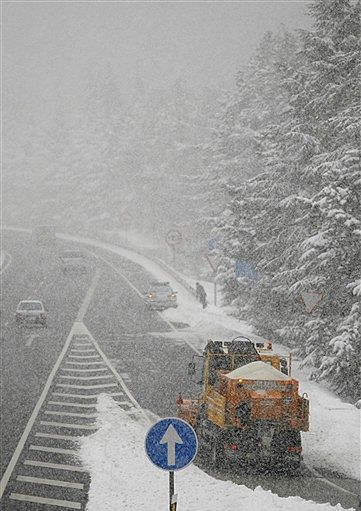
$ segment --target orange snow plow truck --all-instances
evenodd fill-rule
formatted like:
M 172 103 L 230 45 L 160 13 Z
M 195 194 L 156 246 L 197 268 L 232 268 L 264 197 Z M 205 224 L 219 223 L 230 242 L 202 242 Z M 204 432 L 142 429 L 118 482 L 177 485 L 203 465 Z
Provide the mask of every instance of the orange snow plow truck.
M 177 402 L 179 417 L 191 424 L 196 430 L 199 443 L 199 454 L 213 466 L 228 466 L 233 463 L 239 465 L 266 466 L 288 470 L 297 470 L 302 459 L 301 431 L 309 431 L 309 403 L 306 395 L 300 396 L 298 392 L 298 382 L 289 375 L 290 361 L 272 352 L 271 343 L 266 343 L 267 347 L 260 343 L 255 344 L 247 338 L 239 337 L 230 342 L 209 341 L 204 350 L 203 357 L 194 356 L 188 367 L 188 374 L 196 376 L 196 382 L 202 385 L 202 392 L 197 400 L 185 400 L 180 395 Z

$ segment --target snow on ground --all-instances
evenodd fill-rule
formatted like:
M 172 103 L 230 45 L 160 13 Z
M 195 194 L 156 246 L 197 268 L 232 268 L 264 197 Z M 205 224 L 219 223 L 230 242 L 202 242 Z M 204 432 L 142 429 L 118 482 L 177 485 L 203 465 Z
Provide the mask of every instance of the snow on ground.
M 197 350 L 202 350 L 209 338 L 216 339 L 231 339 L 241 334 L 247 336 L 254 338 L 260 338 L 254 334 L 252 327 L 245 322 L 229 316 L 219 308 L 212 305 L 203 310 L 199 302 L 186 291 L 184 292 L 178 285 L 178 301 L 179 305 L 178 309 L 168 309 L 161 314 L 169 321 L 177 323 L 186 323 L 190 326 L 177 333 L 177 338 L 182 338 L 186 337 L 194 346 Z
M 300 361 L 294 360 L 292 376 L 300 381 L 300 393 L 306 392 L 310 400 L 310 431 L 303 434 L 303 454 L 306 463 L 316 468 L 320 467 L 332 469 L 349 477 L 360 479 L 360 410 L 351 404 L 343 402 L 339 397 L 321 385 L 308 379 L 308 369 L 300 369 Z M 169 281 L 178 291 L 178 299 L 179 307 L 175 309 L 170 309 L 161 313 L 164 318 L 173 322 L 186 323 L 190 326 L 184 329 L 164 334 L 167 338 L 182 339 L 199 351 L 204 347 L 208 338 L 219 339 L 231 339 L 238 335 L 245 335 L 256 340 L 261 338 L 254 334 L 251 326 L 246 323 L 228 315 L 224 308 L 210 305 L 204 310 L 192 294 L 181 285 L 176 283 L 174 278 L 156 263 L 148 258 L 133 251 L 107 243 L 66 235 L 63 238 L 87 243 L 110 250 L 139 264 L 147 270 L 156 279 Z M 280 345 L 274 345 L 274 350 L 278 352 L 287 353 L 289 349 Z M 192 284 L 191 278 L 181 275 L 182 278 Z
M 360 467 L 360 417 L 361 411 L 352 404 L 343 401 L 331 391 L 320 384 L 308 379 L 308 369 L 300 369 L 300 360 L 293 360 L 293 377 L 300 381 L 300 391 L 308 394 L 310 405 L 310 431 L 303 434 L 303 451 L 305 462 L 315 468 L 322 467 L 342 473 L 357 480 L 361 480 Z
M 89 470 L 91 478 L 87 511 L 137 511 L 141 509 L 157 510 L 168 508 L 168 474 L 153 466 L 147 458 L 144 451 L 144 441 L 149 424 L 141 419 L 135 419 L 117 405 L 111 397 L 103 395 L 99 397 L 97 408 L 98 414 L 97 421 L 99 428 L 94 434 L 81 440 L 80 457 L 85 467 Z M 184 511 L 223 511 L 228 508 L 234 511 L 267 511 L 274 509 L 281 511 L 342 511 L 341 505 L 335 507 L 328 504 L 319 504 L 296 497 L 281 498 L 271 492 L 258 487 L 254 490 L 228 481 L 219 481 L 209 476 L 195 466 L 191 466 L 175 474 L 176 491 L 180 508 Z
M 122 229 L 116 230 L 104 230 L 103 233 L 105 237 L 115 243 L 119 242 L 119 244 L 128 246 L 143 251 L 146 249 L 149 250 L 155 250 L 159 248 L 159 245 L 147 238 L 143 235 L 133 229 L 129 229 L 126 231 Z

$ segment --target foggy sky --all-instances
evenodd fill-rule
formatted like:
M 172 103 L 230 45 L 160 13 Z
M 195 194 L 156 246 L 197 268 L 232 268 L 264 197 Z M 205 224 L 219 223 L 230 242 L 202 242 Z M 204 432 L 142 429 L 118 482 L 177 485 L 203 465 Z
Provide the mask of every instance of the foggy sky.
M 142 82 L 145 87 L 161 87 L 169 85 L 180 79 L 197 88 L 206 86 L 231 89 L 235 72 L 241 63 L 246 62 L 267 30 L 276 31 L 283 27 L 288 30 L 309 26 L 309 19 L 305 14 L 307 2 L 294 2 L 253 1 L 236 3 L 220 2 L 165 2 L 159 3 L 141 2 L 133 3 L 44 2 L 3 3 L 3 65 L 5 86 L 12 88 L 25 97 L 29 108 L 51 109 L 54 102 L 65 101 L 76 103 L 77 98 L 90 71 L 105 72 L 109 69 L 115 73 L 120 84 L 122 94 L 129 96 L 137 83 Z

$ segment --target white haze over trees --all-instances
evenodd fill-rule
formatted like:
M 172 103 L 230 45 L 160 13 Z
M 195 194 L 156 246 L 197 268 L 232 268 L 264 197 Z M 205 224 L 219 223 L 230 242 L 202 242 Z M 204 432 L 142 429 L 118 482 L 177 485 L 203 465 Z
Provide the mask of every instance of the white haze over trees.
M 29 193 L 37 206 L 29 205 L 29 214 L 25 222 L 35 223 L 46 217 L 63 228 L 81 230 L 123 227 L 122 218 L 125 211 L 132 217 L 132 228 L 146 233 L 156 239 L 162 239 L 170 226 L 178 225 L 187 237 L 196 242 L 199 236 L 195 223 L 201 225 L 201 197 L 205 191 L 203 176 L 210 163 L 209 141 L 217 105 L 215 92 L 205 91 L 197 94 L 180 82 L 171 89 L 147 91 L 140 86 L 131 105 L 122 102 L 115 77 L 110 72 L 105 76 L 91 76 L 84 94 L 84 110 L 65 123 L 60 110 L 54 118 L 38 126 L 30 121 L 20 129 L 15 115 L 7 124 L 5 152 L 4 156 L 7 172 L 12 174 L 12 188 L 16 187 L 19 195 L 9 206 L 9 216 L 20 222 L 24 212 L 21 207 L 21 201 L 27 204 Z M 20 137 L 26 142 L 19 152 L 19 144 L 11 144 Z
M 29 226 L 39 223 L 53 223 L 65 231 L 97 232 L 101 230 L 123 228 L 122 218 L 125 212 L 132 217 L 132 229 L 158 242 L 170 227 L 180 228 L 186 241 L 188 261 L 193 258 L 193 268 L 201 265 L 201 257 L 208 238 L 217 238 L 220 261 L 218 280 L 222 283 L 226 302 L 235 306 L 237 316 L 252 323 L 260 334 L 297 348 L 304 359 L 315 367 L 314 378 L 329 380 L 340 393 L 355 398 L 359 389 L 360 331 L 360 232 L 359 199 L 360 101 L 359 94 L 360 50 L 360 3 L 347 0 L 314 0 L 310 8 L 313 29 L 296 32 L 267 33 L 250 61 L 239 69 L 233 87 L 223 91 L 213 85 L 195 87 L 180 76 L 175 84 L 150 85 L 140 78 L 135 81 L 131 95 L 125 96 L 117 73 L 110 65 L 105 72 L 92 68 L 81 83 L 75 108 L 70 99 L 54 103 L 52 115 L 38 116 L 21 101 L 26 97 L 26 85 L 21 78 L 21 69 L 12 70 L 13 81 L 4 80 L 3 113 L 4 218 L 10 223 Z M 316 291 L 322 294 L 322 304 L 313 315 L 306 314 L 301 298 L 302 291 Z M 257 279 L 235 275 L 236 261 L 245 261 L 257 271 Z

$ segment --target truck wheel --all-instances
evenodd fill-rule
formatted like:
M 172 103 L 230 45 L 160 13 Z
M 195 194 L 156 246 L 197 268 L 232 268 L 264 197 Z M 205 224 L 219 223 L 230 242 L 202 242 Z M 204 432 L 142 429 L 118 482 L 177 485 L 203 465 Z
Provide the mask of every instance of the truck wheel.
M 273 452 L 273 458 L 277 461 L 278 469 L 290 474 L 297 472 L 300 467 L 302 457 L 301 454 L 301 435 L 299 431 L 291 430 L 283 430 L 285 431 L 280 431 L 274 435 L 272 442 Z
M 199 436 L 197 432 L 198 438 L 198 449 L 197 458 L 199 458 L 200 462 L 206 462 L 209 456 L 209 448 L 205 442 L 200 435 Z
M 298 457 L 293 460 L 289 461 L 288 462 L 286 466 L 287 466 L 287 470 L 290 475 L 297 475 L 298 471 L 300 470 L 301 462 L 301 457 Z

